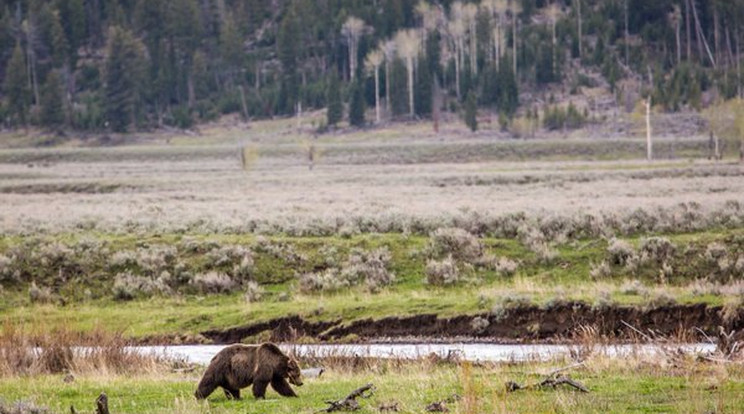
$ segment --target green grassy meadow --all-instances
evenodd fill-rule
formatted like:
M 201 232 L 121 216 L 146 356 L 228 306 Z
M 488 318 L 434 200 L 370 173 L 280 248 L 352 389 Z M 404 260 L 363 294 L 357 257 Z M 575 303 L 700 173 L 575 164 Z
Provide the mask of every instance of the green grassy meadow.
M 525 390 L 509 393 L 505 392 L 505 381 L 515 381 L 522 384 L 538 383 L 543 377 L 537 374 L 547 372 L 555 367 L 544 363 L 504 364 L 483 366 L 430 364 L 425 362 L 410 362 L 406 363 L 378 362 L 367 372 L 354 372 L 346 370 L 331 370 L 319 378 L 307 379 L 302 387 L 295 387 L 300 398 L 284 398 L 270 390 L 265 400 L 255 400 L 248 389 L 243 390 L 244 398 L 240 401 L 229 400 L 218 390 L 204 402 L 198 402 L 191 396 L 198 378 L 197 374 L 150 373 L 137 376 L 83 375 L 71 383 L 63 383 L 61 375 L 50 375 L 0 379 L 0 394 L 6 400 L 22 400 L 49 407 L 56 412 L 67 412 L 72 405 L 80 412 L 89 411 L 100 392 L 107 392 L 111 413 L 310 413 L 326 407 L 325 401 L 338 399 L 364 384 L 373 383 L 377 388 L 372 398 L 360 400 L 363 412 L 379 412 L 377 407 L 385 403 L 397 402 L 401 413 L 422 413 L 426 405 L 458 394 L 462 399 L 447 405 L 451 412 L 462 413 L 700 413 L 708 412 L 735 413 L 744 409 L 744 371 L 740 365 L 716 365 L 687 361 L 676 367 L 667 366 L 664 362 L 632 361 L 625 363 L 594 357 L 584 366 L 569 372 L 570 377 L 590 388 L 591 393 L 581 393 L 572 388 Z

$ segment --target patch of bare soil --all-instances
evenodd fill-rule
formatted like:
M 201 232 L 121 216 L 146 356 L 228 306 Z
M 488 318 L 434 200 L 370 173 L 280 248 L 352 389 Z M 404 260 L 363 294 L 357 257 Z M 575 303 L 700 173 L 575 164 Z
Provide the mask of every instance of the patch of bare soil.
M 744 309 L 739 309 L 737 315 L 724 315 L 722 307 L 702 304 L 690 305 L 671 305 L 655 307 L 612 307 L 594 308 L 587 304 L 570 302 L 549 307 L 526 306 L 509 309 L 497 315 L 488 313 L 441 318 L 434 314 L 359 320 L 348 323 L 339 321 L 321 322 L 309 322 L 298 316 L 287 317 L 245 326 L 205 331 L 200 334 L 215 344 L 238 342 L 246 338 L 269 330 L 272 341 L 291 341 L 301 337 L 313 338 L 321 341 L 334 342 L 352 335 L 360 341 L 373 342 L 377 340 L 395 341 L 404 338 L 408 342 L 460 340 L 466 339 L 482 342 L 517 343 L 542 342 L 565 342 L 572 341 L 581 328 L 590 327 L 599 335 L 618 342 L 647 337 L 664 337 L 681 338 L 699 329 L 713 337 L 719 326 L 738 331 L 744 329 Z

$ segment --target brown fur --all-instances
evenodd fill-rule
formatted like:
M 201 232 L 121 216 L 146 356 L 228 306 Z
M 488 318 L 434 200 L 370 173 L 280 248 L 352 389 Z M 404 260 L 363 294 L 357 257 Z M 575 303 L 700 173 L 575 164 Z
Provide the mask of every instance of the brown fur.
M 253 384 L 252 392 L 255 398 L 264 398 L 266 389 L 269 384 L 279 395 L 297 397 L 287 381 L 298 386 L 302 386 L 301 372 L 296 360 L 287 356 L 275 345 L 271 343 L 264 343 L 259 345 L 249 345 L 237 344 L 226 347 L 213 357 L 202 378 L 195 393 L 196 399 L 205 399 L 218 387 L 222 387 L 228 398 L 240 399 L 240 389 Z

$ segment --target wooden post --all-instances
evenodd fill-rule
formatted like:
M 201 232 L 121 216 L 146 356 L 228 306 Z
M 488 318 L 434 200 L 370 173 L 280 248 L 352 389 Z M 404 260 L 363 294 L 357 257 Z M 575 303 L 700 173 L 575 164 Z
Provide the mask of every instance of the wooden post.
M 108 401 L 107 395 L 103 392 L 102 392 L 96 400 L 96 414 L 109 414 Z
M 248 111 L 246 99 L 244 89 L 242 85 L 240 85 L 239 88 L 241 99 L 241 103 L 243 119 L 245 121 L 249 120 L 248 119 Z

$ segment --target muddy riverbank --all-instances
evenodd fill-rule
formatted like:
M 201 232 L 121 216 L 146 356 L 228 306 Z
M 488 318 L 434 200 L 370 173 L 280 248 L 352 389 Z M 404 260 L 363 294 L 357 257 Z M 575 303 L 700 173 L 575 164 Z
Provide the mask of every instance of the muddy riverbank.
M 614 306 L 598 307 L 578 302 L 568 302 L 547 307 L 523 306 L 506 309 L 498 313 L 484 313 L 446 317 L 430 314 L 374 319 L 318 321 L 308 320 L 296 315 L 221 329 L 211 329 L 194 336 L 163 336 L 146 338 L 139 342 L 145 344 L 223 344 L 254 340 L 260 338 L 278 342 L 361 342 L 436 343 L 469 342 L 511 344 L 536 343 L 572 343 L 580 335 L 590 334 L 609 342 L 621 342 L 659 338 L 672 338 L 692 341 L 701 339 L 699 330 L 713 337 L 721 326 L 728 330 L 742 330 L 744 326 L 744 309 L 728 310 L 720 306 L 710 306 L 703 304 L 686 305 L 682 304 L 651 307 Z

